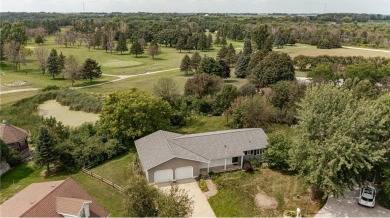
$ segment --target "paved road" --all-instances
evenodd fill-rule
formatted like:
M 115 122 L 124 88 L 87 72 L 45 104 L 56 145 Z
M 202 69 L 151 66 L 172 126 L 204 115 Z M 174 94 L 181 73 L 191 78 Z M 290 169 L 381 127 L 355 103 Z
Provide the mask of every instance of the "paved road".
M 92 85 L 79 87 L 71 87 L 71 89 L 79 89 L 88 88 L 92 87 L 99 86 L 106 84 L 112 83 L 126 79 L 134 77 L 156 74 L 170 71 L 177 70 L 180 68 L 175 68 L 173 69 L 163 70 L 151 72 L 147 72 L 139 74 L 131 75 L 120 75 L 102 74 L 105 76 L 117 77 L 118 78 L 107 82 Z M 40 89 L 36 88 L 27 88 L 25 89 L 21 89 L 5 91 L 0 91 L 0 95 L 5 94 L 15 93 L 20 92 L 37 91 Z
M 390 217 L 390 211 L 382 207 L 377 203 L 375 207 L 373 208 L 364 207 L 359 205 L 358 202 L 359 193 L 359 189 L 352 191 L 348 190 L 344 192 L 345 198 L 341 197 L 339 198 L 329 197 L 326 204 L 324 206 L 318 213 L 314 218 L 331 217 Z
M 193 217 L 216 217 L 206 197 L 200 189 L 195 179 L 185 179 L 187 180 L 183 180 L 177 181 L 177 185 L 182 189 L 186 189 L 185 190 L 190 198 L 191 197 L 194 202 L 194 210 L 192 216 Z M 168 183 L 160 183 L 162 184 L 158 184 L 158 188 L 159 188 L 164 191 L 168 191 L 170 188 L 170 184 Z

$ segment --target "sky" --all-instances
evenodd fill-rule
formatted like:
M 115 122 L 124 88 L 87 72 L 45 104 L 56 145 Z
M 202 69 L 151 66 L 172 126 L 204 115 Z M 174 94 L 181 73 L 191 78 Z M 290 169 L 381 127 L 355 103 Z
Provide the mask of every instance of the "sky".
M 333 13 L 331 12 L 342 13 L 344 12 L 353 13 L 385 14 L 390 16 L 390 0 L 0 0 L 0 8 L 2 13 L 7 11 L 16 12 L 83 12 L 83 4 L 84 2 L 85 12 L 171 12 L 191 13 L 193 12 L 218 13 L 312 13 Z

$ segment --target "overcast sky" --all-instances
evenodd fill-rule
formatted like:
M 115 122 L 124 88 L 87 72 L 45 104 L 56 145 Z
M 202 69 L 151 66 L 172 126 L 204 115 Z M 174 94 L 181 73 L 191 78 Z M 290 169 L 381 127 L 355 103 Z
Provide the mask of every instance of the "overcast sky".
M 180 12 L 219 12 L 221 13 L 230 12 L 267 13 L 279 12 L 290 13 L 323 13 L 325 9 L 326 13 L 337 12 L 371 13 L 380 14 L 390 14 L 390 0 L 0 0 L 0 7 L 2 12 L 10 11 L 15 12 L 82 12 L 84 3 L 86 12 Z

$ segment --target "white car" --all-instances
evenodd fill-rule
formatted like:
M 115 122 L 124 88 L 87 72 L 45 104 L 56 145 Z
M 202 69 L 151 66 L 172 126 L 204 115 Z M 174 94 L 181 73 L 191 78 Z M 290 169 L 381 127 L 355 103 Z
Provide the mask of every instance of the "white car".
M 376 192 L 375 188 L 371 186 L 365 186 L 367 187 L 362 187 L 360 190 L 360 194 L 358 203 L 361 205 L 374 208 L 373 207 L 375 206 L 375 202 Z

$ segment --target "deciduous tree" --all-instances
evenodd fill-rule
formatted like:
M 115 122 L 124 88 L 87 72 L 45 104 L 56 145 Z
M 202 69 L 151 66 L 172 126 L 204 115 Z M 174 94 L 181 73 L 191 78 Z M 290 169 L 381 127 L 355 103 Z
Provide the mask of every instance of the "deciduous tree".
M 180 69 L 181 72 L 185 72 L 186 76 L 190 70 L 191 72 L 192 67 L 191 65 L 191 61 L 190 57 L 186 54 L 183 58 L 181 62 Z
M 148 49 L 148 54 L 153 57 L 151 58 L 154 59 L 154 57 L 160 53 L 159 47 L 157 43 L 154 41 L 152 41 L 149 46 Z
M 177 95 L 178 97 L 178 86 L 175 81 L 171 78 L 165 77 L 161 78 L 160 78 L 154 86 L 153 89 L 154 94 L 159 97 L 160 97 L 169 102 L 171 102 Z
M 68 56 L 65 61 L 64 75 L 65 79 L 67 79 L 71 81 L 73 87 L 74 82 L 82 77 L 81 76 L 80 70 L 81 72 L 79 61 L 72 55 Z
M 194 71 L 197 71 L 202 58 L 201 57 L 198 52 L 195 52 L 191 57 L 191 66 Z
M 195 95 L 201 97 L 208 95 L 213 95 L 219 91 L 220 90 L 223 83 L 223 80 L 219 77 L 213 74 L 199 73 L 201 74 L 195 74 L 192 78 L 188 79 L 185 85 L 185 95 Z

